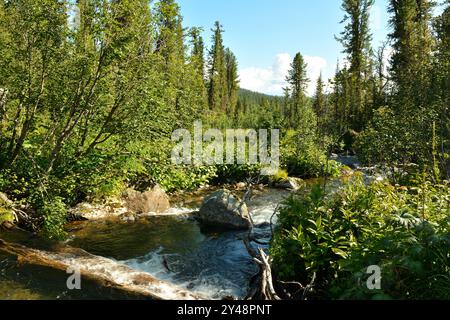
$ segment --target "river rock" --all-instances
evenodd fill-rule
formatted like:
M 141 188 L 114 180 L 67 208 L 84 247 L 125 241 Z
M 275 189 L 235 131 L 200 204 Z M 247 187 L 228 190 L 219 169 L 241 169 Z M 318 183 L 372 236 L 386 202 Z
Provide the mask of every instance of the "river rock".
M 102 204 L 81 203 L 74 207 L 69 210 L 69 220 L 75 221 L 86 220 L 99 220 L 117 218 L 128 212 L 128 210 L 125 206 L 124 202 L 117 200 L 111 200 L 106 203 Z
M 239 230 L 244 229 L 249 229 L 251 225 L 248 209 L 245 203 L 242 203 L 240 199 L 235 196 L 228 190 L 223 189 L 215 192 L 205 198 L 199 212 L 195 215 L 202 223 L 213 226 L 222 227 L 230 229 L 235 229 Z
M 275 185 L 273 185 L 277 188 L 284 189 L 296 190 L 300 189 L 303 183 L 303 180 L 298 178 L 297 178 L 290 177 L 285 180 L 275 183 Z
M 237 190 L 241 190 L 246 188 L 247 186 L 247 184 L 243 182 L 240 182 L 236 184 L 235 187 Z
M 127 223 L 135 223 L 137 219 L 136 214 L 129 212 L 128 212 L 119 216 L 119 218 L 122 222 Z
M 123 197 L 128 210 L 134 212 L 138 214 L 147 213 L 161 213 L 167 211 L 170 207 L 169 197 L 165 192 L 160 186 L 157 185 L 150 190 L 145 192 L 140 192 L 130 189 L 126 190 Z

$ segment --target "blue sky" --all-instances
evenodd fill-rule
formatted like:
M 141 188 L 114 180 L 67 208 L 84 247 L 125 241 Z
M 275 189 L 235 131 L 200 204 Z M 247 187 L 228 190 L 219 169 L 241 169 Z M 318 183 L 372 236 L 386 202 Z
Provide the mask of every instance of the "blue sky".
M 335 71 L 337 58 L 343 58 L 341 45 L 334 38 L 344 27 L 339 23 L 343 17 L 340 0 L 179 0 L 185 26 L 199 26 L 204 28 L 204 36 L 209 48 L 211 35 L 211 29 L 215 21 L 219 20 L 225 29 L 224 42 L 236 55 L 239 63 L 241 86 L 248 89 L 273 94 L 281 94 L 281 90 L 290 61 L 296 52 L 301 52 L 305 57 L 309 65 L 308 76 L 313 80 L 309 89 L 310 95 L 314 90 L 315 81 L 321 71 L 326 78 L 331 77 Z M 387 0 L 376 0 L 372 12 L 372 20 L 373 44 L 376 48 L 386 37 L 388 33 L 388 27 Z

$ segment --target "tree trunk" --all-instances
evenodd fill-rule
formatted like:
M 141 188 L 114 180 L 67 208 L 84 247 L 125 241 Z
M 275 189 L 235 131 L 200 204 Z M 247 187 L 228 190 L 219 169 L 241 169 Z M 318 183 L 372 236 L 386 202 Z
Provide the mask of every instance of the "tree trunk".
M 93 281 L 104 287 L 110 287 L 131 295 L 146 298 L 158 300 L 202 300 L 206 298 L 194 293 L 193 293 L 169 283 L 158 280 L 147 273 L 137 271 L 127 266 L 106 258 L 92 255 L 83 250 L 66 246 L 58 248 L 55 252 L 50 252 L 33 249 L 17 244 L 9 243 L 0 239 L 0 250 L 18 257 L 20 263 L 42 266 L 65 272 L 70 269 L 80 271 L 80 275 L 86 279 Z

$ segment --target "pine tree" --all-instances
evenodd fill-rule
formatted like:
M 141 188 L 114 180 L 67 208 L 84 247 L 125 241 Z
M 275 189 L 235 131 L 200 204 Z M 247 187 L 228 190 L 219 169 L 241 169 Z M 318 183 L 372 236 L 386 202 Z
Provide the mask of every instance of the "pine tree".
M 204 43 L 203 39 L 201 35 L 201 28 L 192 28 L 189 33 L 191 38 L 191 44 L 192 48 L 189 63 L 186 67 L 191 69 L 186 73 L 192 73 L 192 78 L 190 86 L 192 87 L 192 94 L 194 99 L 191 103 L 195 104 L 199 111 L 204 112 L 207 108 L 208 104 L 206 83 L 205 74 Z
M 291 65 L 291 68 L 288 73 L 286 80 L 290 87 L 290 96 L 291 98 L 288 123 L 292 127 L 297 127 L 299 123 L 299 120 L 302 116 L 302 112 L 307 102 L 306 95 L 306 91 L 309 80 L 307 77 L 307 66 L 301 53 L 297 53 Z
M 324 90 L 325 90 L 325 85 L 323 81 L 322 74 L 322 72 L 317 80 L 316 89 L 316 91 L 313 103 L 313 108 L 316 114 L 319 118 L 323 118 L 325 117 L 326 107 L 326 98 Z
M 238 74 L 238 66 L 236 57 L 232 51 L 228 47 L 225 51 L 226 78 L 227 80 L 227 115 L 234 115 L 237 102 L 238 98 L 239 85 Z
M 191 58 L 192 63 L 194 63 L 196 67 L 198 75 L 199 75 L 203 78 L 206 76 L 204 75 L 205 69 L 205 58 L 204 60 L 205 49 L 203 37 L 201 35 L 202 29 L 195 27 L 190 30 L 191 43 L 192 47 Z
M 212 47 L 209 54 L 208 69 L 208 99 L 210 110 L 225 112 L 227 105 L 227 83 L 225 57 L 225 51 L 223 43 L 223 36 L 222 38 L 223 31 L 222 27 L 218 21 L 217 21 L 213 30 Z
M 436 51 L 433 60 L 431 92 L 431 101 L 430 105 L 436 110 L 437 117 L 436 122 L 438 125 L 437 131 L 439 138 L 439 143 L 438 152 L 441 165 L 440 170 L 448 180 L 450 177 L 450 159 L 444 155 L 450 153 L 450 107 L 449 100 L 450 74 L 448 71 L 450 68 L 450 2 L 447 0 L 447 5 L 441 16 L 437 17 L 434 23 L 434 28 L 437 40 Z

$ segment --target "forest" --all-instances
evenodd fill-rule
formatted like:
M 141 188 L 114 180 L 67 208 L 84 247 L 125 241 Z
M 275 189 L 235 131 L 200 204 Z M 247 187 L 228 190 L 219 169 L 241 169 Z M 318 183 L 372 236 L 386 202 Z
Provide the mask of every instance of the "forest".
M 381 47 L 373 48 L 369 12 L 375 0 L 342 0 L 342 33 L 336 35 L 346 59 L 338 62 L 333 78 L 308 79 L 306 62 L 301 51 L 295 55 L 288 74 L 283 96 L 271 96 L 240 88 L 237 57 L 224 42 L 226 27 L 217 22 L 212 27 L 211 47 L 205 46 L 204 29 L 197 27 L 185 28 L 179 5 L 175 0 L 76 0 L 0 0 L 0 211 L 1 239 L 7 229 L 19 228 L 45 241 L 63 241 L 70 236 L 71 208 L 83 203 L 104 203 L 131 188 L 141 193 L 158 184 L 169 196 L 194 192 L 206 186 L 224 186 L 256 180 L 267 186 L 290 177 L 320 181 L 310 188 L 303 188 L 284 199 L 266 252 L 271 262 L 274 289 L 261 295 L 263 299 L 450 299 L 450 105 L 448 99 L 450 84 L 450 1 L 443 1 L 440 15 L 433 14 L 436 3 L 430 0 L 389 0 L 390 34 Z M 258 165 L 179 166 L 171 163 L 172 133 L 179 128 L 192 128 L 195 120 L 202 120 L 204 127 L 224 130 L 232 128 L 280 129 L 281 168 L 274 177 L 258 177 Z M 362 167 L 380 171 L 387 177 L 368 182 L 363 173 L 337 161 L 337 155 L 357 157 Z M 354 283 L 367 283 L 366 268 L 376 264 L 383 269 L 382 287 L 375 290 Z M 329 185 L 350 173 L 336 191 Z M 317 83 L 312 98 L 306 93 L 309 82 Z

